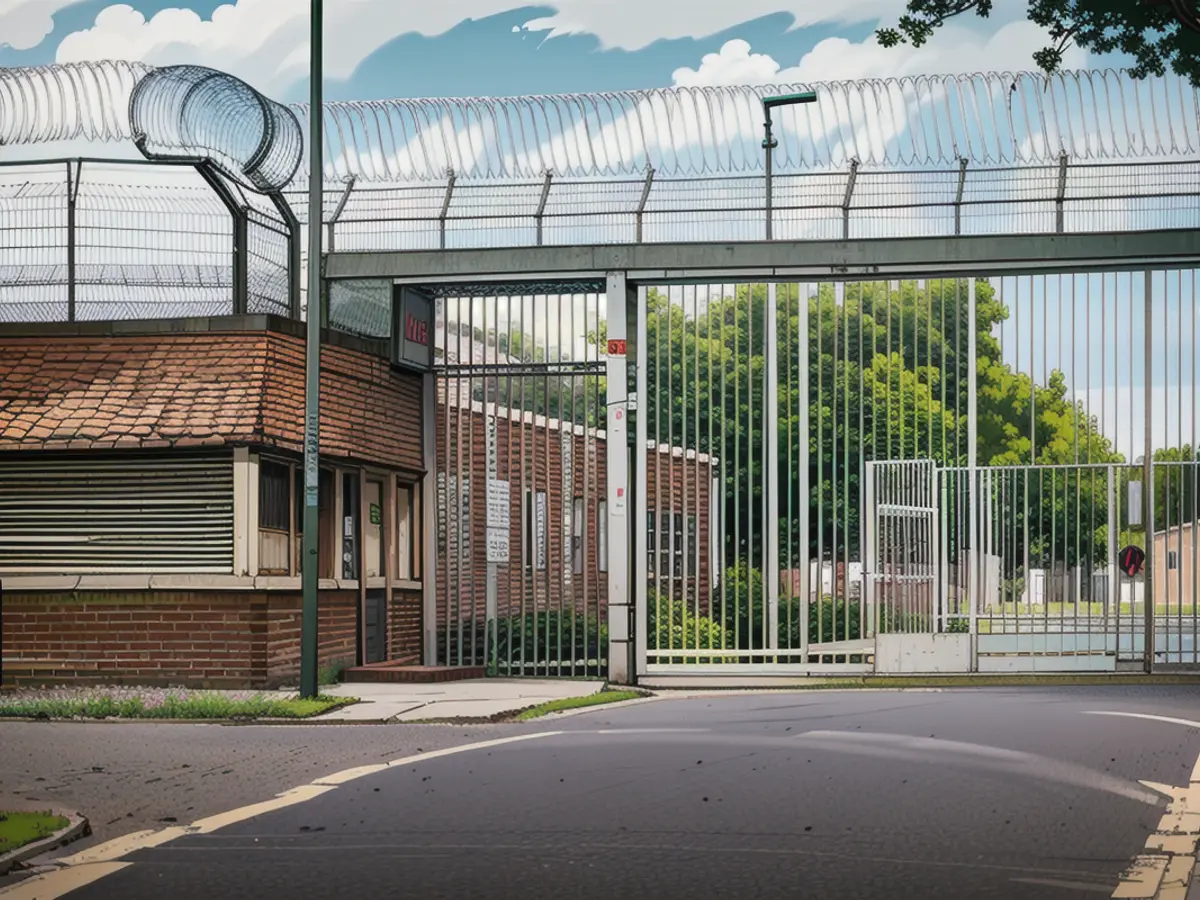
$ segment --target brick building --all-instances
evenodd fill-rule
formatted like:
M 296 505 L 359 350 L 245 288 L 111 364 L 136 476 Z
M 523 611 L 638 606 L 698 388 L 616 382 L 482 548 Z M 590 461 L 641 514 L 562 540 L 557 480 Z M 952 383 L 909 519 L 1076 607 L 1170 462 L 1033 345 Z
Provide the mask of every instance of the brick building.
M 303 323 L 269 315 L 208 319 L 0 326 L 0 557 L 4 674 L 6 683 L 123 682 L 265 687 L 295 682 L 299 667 L 304 352 Z M 443 647 L 448 623 L 480 622 L 483 615 L 486 486 L 483 453 L 473 460 L 459 491 L 446 444 L 484 446 L 485 409 L 465 396 L 450 406 L 434 375 L 399 368 L 391 344 L 328 331 L 322 339 L 319 648 L 323 667 L 378 662 L 455 664 Z M 607 606 L 606 440 L 602 431 L 493 407 L 501 471 L 509 474 L 511 559 L 502 571 L 498 612 L 575 609 L 603 620 Z M 649 515 L 664 578 L 671 559 L 677 590 L 710 592 L 712 567 L 711 467 L 706 457 L 662 447 L 648 474 L 651 499 L 661 478 L 676 509 Z M 451 516 L 452 486 L 465 513 Z
M 6 326 L 0 345 L 0 577 L 3 581 L 3 653 L 6 682 L 93 680 L 265 686 L 296 680 L 299 660 L 304 324 L 282 318 L 245 316 L 174 323 L 117 322 L 92 325 Z M 388 345 L 328 332 L 321 371 L 320 656 L 323 665 L 358 662 L 373 655 L 419 662 L 422 642 L 421 499 L 426 466 L 421 439 L 422 377 L 390 366 Z

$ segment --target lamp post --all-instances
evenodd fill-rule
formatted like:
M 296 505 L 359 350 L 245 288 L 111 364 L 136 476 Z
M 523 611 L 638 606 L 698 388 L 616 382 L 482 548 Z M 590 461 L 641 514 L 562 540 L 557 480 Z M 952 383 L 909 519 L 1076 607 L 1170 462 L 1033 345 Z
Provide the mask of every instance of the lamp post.
M 816 102 L 817 96 L 814 91 L 783 95 L 771 96 L 763 98 L 765 139 L 762 144 L 765 154 L 766 196 L 766 240 L 773 240 L 773 151 L 777 145 L 773 135 L 772 108 Z
M 302 549 L 302 603 L 300 657 L 300 694 L 304 699 L 317 696 L 318 640 L 319 492 L 319 405 L 321 338 L 321 289 L 323 188 L 323 0 L 311 0 L 310 20 L 309 189 L 306 332 L 304 475 L 304 503 Z

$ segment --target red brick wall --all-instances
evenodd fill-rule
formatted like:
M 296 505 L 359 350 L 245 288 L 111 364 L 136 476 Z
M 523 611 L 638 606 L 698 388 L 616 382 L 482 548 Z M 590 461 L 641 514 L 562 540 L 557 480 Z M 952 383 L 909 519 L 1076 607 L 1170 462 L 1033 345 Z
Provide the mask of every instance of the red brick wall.
M 573 561 L 563 533 L 563 461 L 559 425 L 516 421 L 501 415 L 497 422 L 497 459 L 500 479 L 511 480 L 510 564 L 499 566 L 498 607 L 501 616 L 521 613 L 523 596 L 526 612 L 572 606 L 568 596 L 573 595 L 575 609 L 593 614 L 607 605 L 607 573 L 599 571 L 597 531 L 598 503 L 606 497 L 607 440 L 594 435 L 585 438 L 577 429 L 573 450 L 573 494 L 583 498 L 586 473 L 588 530 L 584 575 L 573 571 Z M 483 619 L 486 563 L 486 443 L 484 415 L 464 409 L 439 405 L 436 436 L 438 472 L 446 468 L 456 477 L 470 473 L 470 549 L 463 557 L 461 578 L 458 572 L 458 546 L 452 533 L 445 552 L 439 554 L 438 581 L 438 625 L 444 628 L 449 611 L 450 619 Z M 648 506 L 696 516 L 697 540 L 700 546 L 700 570 L 693 573 L 694 561 L 689 559 L 689 581 L 706 598 L 711 590 L 709 545 L 711 518 L 709 510 L 712 472 L 707 462 L 667 454 L 648 453 Z M 547 492 L 549 534 L 546 570 L 525 569 L 522 558 L 522 491 Z M 568 594 L 563 588 L 564 550 L 572 584 Z M 645 527 L 644 516 L 630 517 L 629 527 Z M 610 555 L 614 541 L 629 539 L 627 534 L 609 534 Z M 682 590 L 682 579 L 675 579 L 676 592 Z M 455 518 L 449 518 L 452 532 L 456 530 Z M 441 543 L 440 533 L 431 537 Z
M 357 458 L 412 471 L 423 471 L 421 431 L 421 376 L 393 371 L 387 360 L 329 345 L 322 349 L 321 433 L 322 451 L 331 455 Z M 267 441 L 300 452 L 303 448 L 304 342 L 291 336 L 273 335 L 266 358 L 268 404 L 264 409 L 263 431 Z
M 109 591 L 77 594 L 7 593 L 4 598 L 3 658 L 5 683 L 50 684 L 89 682 L 267 688 L 294 681 L 298 675 L 300 594 L 291 593 L 233 592 L 128 592 Z M 343 660 L 354 661 L 357 592 L 320 592 L 321 665 Z
M 304 341 L 274 332 L 246 332 L 126 336 L 61 336 L 11 337 L 0 341 L 0 450 L 89 449 L 246 444 L 263 444 L 301 451 L 303 426 Z M 321 436 L 323 453 L 422 472 L 420 426 L 421 394 L 420 377 L 393 371 L 385 358 L 328 344 L 322 349 Z
M 393 589 L 388 612 L 388 660 L 419 666 L 423 661 L 422 656 L 423 635 L 422 630 L 422 615 L 423 597 L 420 591 Z
M 299 672 L 301 628 L 301 595 L 292 593 L 273 593 L 266 596 L 265 610 L 266 658 L 266 681 L 271 684 L 298 682 Z M 356 663 L 357 643 L 358 591 L 320 591 L 318 599 L 318 654 L 320 665 L 325 666 L 341 662 L 351 664 Z

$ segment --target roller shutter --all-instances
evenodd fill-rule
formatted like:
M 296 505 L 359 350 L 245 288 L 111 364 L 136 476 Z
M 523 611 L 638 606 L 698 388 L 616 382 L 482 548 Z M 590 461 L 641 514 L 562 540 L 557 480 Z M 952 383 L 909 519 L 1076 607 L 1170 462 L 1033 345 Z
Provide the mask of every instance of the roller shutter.
M 123 573 L 233 573 L 234 498 L 232 452 L 201 455 L 177 452 L 156 454 L 134 453 L 108 456 L 57 454 L 0 458 L 0 571 L 52 574 Z

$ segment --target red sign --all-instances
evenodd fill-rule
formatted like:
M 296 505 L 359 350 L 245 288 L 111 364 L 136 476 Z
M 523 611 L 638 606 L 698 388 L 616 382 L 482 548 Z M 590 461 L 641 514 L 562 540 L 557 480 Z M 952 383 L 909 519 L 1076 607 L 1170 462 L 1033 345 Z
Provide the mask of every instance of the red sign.
M 1120 569 L 1129 577 L 1134 577 L 1140 573 L 1145 560 L 1145 553 L 1141 548 L 1134 545 L 1130 545 L 1121 550 L 1118 555 Z
M 405 331 L 405 336 L 407 340 L 418 343 L 426 343 L 428 338 L 428 322 L 409 314 L 406 316 Z
M 626 355 L 627 345 L 626 340 L 609 340 L 608 345 L 607 356 L 622 357 Z

